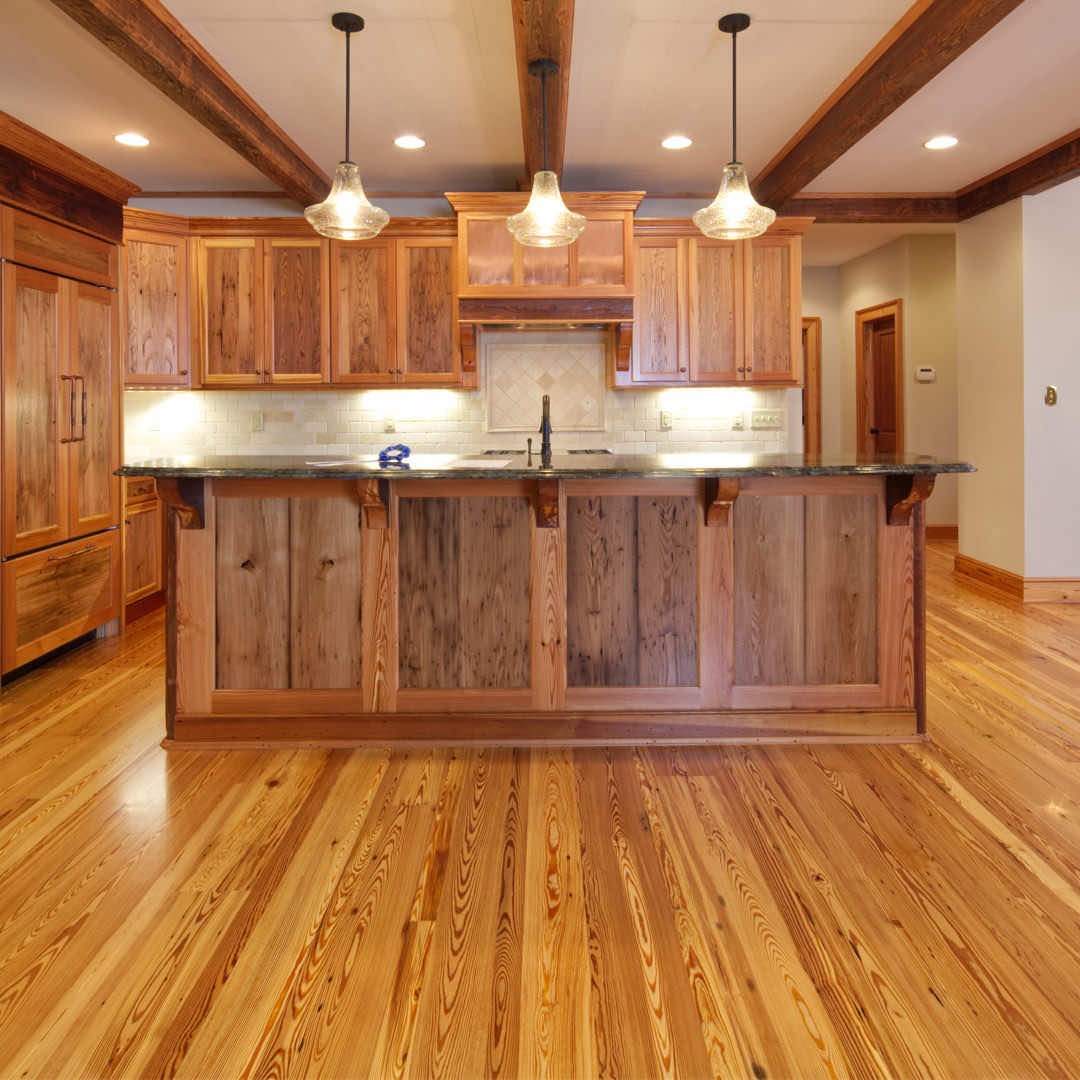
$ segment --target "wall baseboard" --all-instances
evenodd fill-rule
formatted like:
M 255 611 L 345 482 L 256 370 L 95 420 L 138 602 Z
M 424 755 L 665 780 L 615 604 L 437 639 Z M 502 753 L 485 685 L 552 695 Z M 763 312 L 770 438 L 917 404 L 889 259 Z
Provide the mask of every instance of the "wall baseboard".
M 927 540 L 958 541 L 958 524 L 926 524 L 926 536 Z
M 953 573 L 994 589 L 1026 603 L 1046 603 L 1057 602 L 1080 603 L 1080 578 L 1028 578 L 958 553 L 955 560 Z

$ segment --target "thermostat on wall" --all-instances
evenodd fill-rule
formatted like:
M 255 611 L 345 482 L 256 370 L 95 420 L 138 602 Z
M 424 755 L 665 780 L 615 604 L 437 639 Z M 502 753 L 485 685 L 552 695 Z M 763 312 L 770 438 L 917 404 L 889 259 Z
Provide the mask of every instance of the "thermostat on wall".
M 931 366 L 922 366 L 917 368 L 915 373 L 916 381 L 923 382 L 932 382 L 936 381 L 936 369 Z

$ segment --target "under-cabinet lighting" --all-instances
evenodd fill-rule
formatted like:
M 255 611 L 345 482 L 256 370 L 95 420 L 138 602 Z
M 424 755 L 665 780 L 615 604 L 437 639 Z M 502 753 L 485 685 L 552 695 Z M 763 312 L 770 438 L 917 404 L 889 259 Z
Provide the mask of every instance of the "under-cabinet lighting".
M 661 142 L 661 146 L 666 149 L 673 150 L 685 149 L 691 146 L 693 140 L 689 137 L 684 135 L 676 134 L 665 137 Z
M 417 135 L 409 134 L 404 134 L 394 139 L 394 143 L 397 147 L 408 150 L 415 150 L 423 148 L 426 144 L 425 140 Z
M 123 132 L 114 136 L 115 141 L 123 145 L 131 147 L 145 147 L 149 145 L 149 139 L 139 133 L 133 132 Z
M 940 150 L 949 149 L 956 146 L 959 140 L 955 136 L 949 135 L 939 135 L 929 139 L 923 144 L 926 149 L 933 150 Z

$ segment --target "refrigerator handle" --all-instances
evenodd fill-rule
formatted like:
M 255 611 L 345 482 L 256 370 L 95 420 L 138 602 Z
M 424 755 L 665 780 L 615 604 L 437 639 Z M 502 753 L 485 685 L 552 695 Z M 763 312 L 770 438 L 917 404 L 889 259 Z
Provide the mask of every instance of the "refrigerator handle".
M 69 389 L 69 437 L 65 437 L 60 440 L 61 444 L 73 443 L 78 440 L 75 435 L 76 421 L 75 380 L 78 376 L 63 374 L 60 377 L 61 383 L 70 381 L 71 385 Z

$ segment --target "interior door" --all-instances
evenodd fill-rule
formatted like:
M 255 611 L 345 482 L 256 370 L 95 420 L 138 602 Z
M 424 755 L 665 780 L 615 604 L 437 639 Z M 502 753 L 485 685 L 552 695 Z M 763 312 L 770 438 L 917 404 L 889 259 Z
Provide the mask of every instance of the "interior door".
M 896 343 L 895 320 L 891 316 L 871 324 L 869 328 L 873 387 L 871 425 L 869 431 L 875 451 L 893 453 L 897 448 L 897 400 L 895 375 L 896 357 Z
M 119 466 L 118 367 L 116 350 L 118 305 L 116 293 L 99 287 L 72 282 L 70 384 L 74 393 L 76 421 L 75 434 L 69 446 L 70 519 L 69 536 L 78 537 L 116 525 L 119 519 L 119 480 L 113 472 Z
M 70 282 L 54 275 L 7 263 L 3 268 L 3 323 L 4 343 L 3 390 L 4 553 L 9 556 L 63 541 L 67 534 L 67 474 L 68 456 L 61 440 L 71 440 L 77 427 L 71 379 L 65 369 L 70 329 L 66 317 Z
M 856 352 L 857 426 L 860 450 L 865 454 L 903 452 L 903 352 L 901 344 L 901 306 L 898 300 L 872 308 L 863 309 L 856 313 Z

